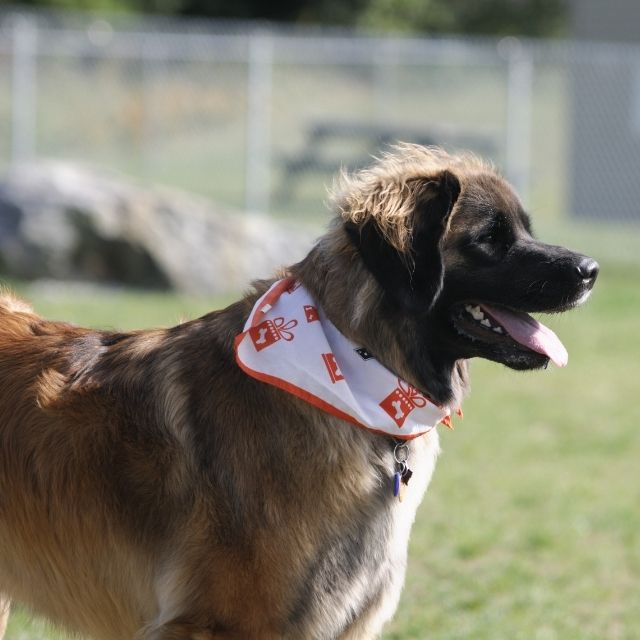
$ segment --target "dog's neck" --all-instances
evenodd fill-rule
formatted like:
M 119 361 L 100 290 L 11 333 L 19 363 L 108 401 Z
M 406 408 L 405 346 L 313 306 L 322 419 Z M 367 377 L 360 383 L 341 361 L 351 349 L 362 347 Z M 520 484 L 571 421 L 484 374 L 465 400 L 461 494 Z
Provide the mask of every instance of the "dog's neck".
M 319 241 L 307 256 L 288 270 L 288 274 L 301 281 L 342 334 L 355 343 L 363 344 L 389 369 L 418 388 L 436 403 L 454 410 L 460 407 L 466 383 L 466 362 L 439 357 L 438 349 L 432 343 L 428 352 L 418 333 L 419 327 L 392 308 L 381 287 L 369 272 L 342 228 L 337 226 Z

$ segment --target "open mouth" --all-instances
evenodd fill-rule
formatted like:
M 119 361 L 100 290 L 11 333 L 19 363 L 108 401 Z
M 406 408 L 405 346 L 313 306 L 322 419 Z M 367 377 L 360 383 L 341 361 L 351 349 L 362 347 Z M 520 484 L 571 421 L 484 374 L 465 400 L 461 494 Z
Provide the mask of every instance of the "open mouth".
M 453 324 L 459 334 L 472 341 L 477 341 L 502 348 L 509 347 L 518 351 L 532 352 L 545 356 L 561 368 L 568 363 L 568 352 L 556 334 L 550 329 L 528 314 L 503 307 L 471 302 L 458 305 L 454 309 Z

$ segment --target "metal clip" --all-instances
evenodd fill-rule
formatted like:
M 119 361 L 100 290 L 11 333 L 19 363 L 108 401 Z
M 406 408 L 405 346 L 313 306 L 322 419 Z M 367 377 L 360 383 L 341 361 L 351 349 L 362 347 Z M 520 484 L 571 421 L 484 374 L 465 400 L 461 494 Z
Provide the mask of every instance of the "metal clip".
M 404 441 L 396 441 L 393 453 L 396 469 L 393 478 L 393 495 L 402 501 L 402 489 L 401 484 L 406 486 L 409 480 L 412 475 L 412 471 L 408 468 L 409 451 L 408 444 Z

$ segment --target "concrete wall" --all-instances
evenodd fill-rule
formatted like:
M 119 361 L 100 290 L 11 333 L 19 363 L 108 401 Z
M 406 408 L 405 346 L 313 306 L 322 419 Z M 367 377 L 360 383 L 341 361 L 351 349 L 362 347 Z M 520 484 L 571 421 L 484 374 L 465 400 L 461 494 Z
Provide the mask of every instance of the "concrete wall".
M 573 37 L 583 40 L 602 40 L 610 42 L 640 42 L 640 0 L 569 0 L 571 31 Z

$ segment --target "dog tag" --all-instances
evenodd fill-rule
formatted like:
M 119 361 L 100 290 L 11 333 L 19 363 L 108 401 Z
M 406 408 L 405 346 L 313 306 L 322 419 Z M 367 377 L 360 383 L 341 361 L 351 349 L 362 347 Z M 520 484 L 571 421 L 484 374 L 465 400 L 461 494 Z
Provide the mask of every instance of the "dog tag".
M 398 471 L 394 473 L 393 480 L 393 493 L 394 497 L 398 497 L 400 492 L 401 477 L 401 473 Z
M 408 466 L 409 450 L 406 442 L 402 441 L 396 441 L 393 453 L 396 466 L 396 471 L 394 474 L 394 497 L 398 497 L 401 502 L 403 499 L 404 489 L 408 483 L 413 473 Z
M 413 474 L 413 472 L 405 464 L 405 467 L 401 475 L 401 480 L 404 486 L 408 485 L 409 481 Z

